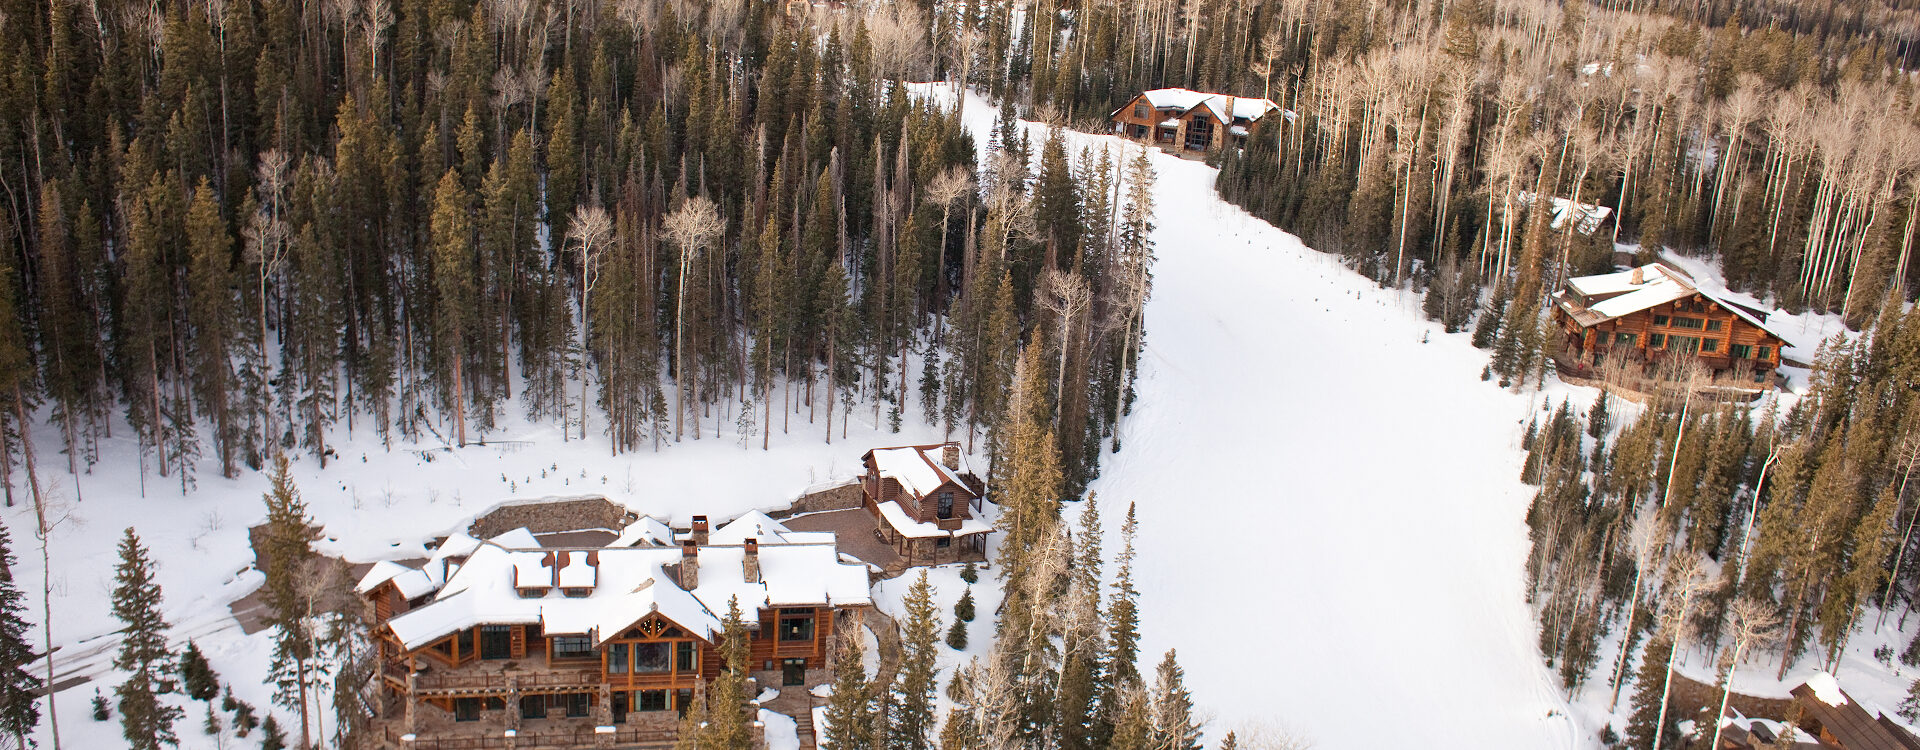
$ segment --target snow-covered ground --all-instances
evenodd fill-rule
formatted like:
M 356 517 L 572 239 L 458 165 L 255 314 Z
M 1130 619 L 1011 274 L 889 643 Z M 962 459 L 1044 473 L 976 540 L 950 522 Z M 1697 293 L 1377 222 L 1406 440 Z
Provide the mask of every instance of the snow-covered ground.
M 1137 503 L 1145 667 L 1175 647 L 1216 741 L 1227 729 L 1288 732 L 1325 750 L 1411 745 L 1534 749 L 1592 747 L 1605 716 L 1590 687 L 1571 706 L 1534 646 L 1534 623 L 1521 591 L 1529 489 L 1518 482 L 1521 429 L 1543 394 L 1507 392 L 1478 379 L 1486 355 L 1421 319 L 1417 297 L 1379 288 L 1286 234 L 1217 200 L 1209 167 L 1156 152 L 1158 257 L 1136 408 L 1096 483 L 1114 554 L 1125 503 Z M 731 416 L 709 416 L 702 440 L 616 457 L 592 425 L 585 441 L 509 417 L 487 446 L 407 445 L 388 450 L 366 428 L 333 436 L 338 456 L 324 471 L 309 456 L 297 459 L 295 477 L 324 533 L 323 549 L 358 562 L 419 556 L 422 544 L 503 500 L 602 493 L 637 511 L 683 523 L 694 513 L 722 518 L 784 504 L 807 488 L 853 475 L 867 447 L 938 441 L 938 431 L 909 419 L 900 435 L 876 425 L 870 405 L 853 412 L 849 434 L 828 444 L 803 409 L 767 452 L 733 434 Z M 260 473 L 225 481 L 204 461 L 197 491 L 182 497 L 173 481 L 145 475 L 123 425 L 76 495 L 51 428 L 36 428 L 43 473 L 66 519 L 51 535 L 57 673 L 93 681 L 60 693 L 62 743 L 77 748 L 123 747 L 117 723 L 88 719 L 86 698 L 120 681 L 107 666 L 115 623 L 107 612 L 118 531 L 134 525 L 154 552 L 176 639 L 194 638 L 239 697 L 264 709 L 270 702 L 266 635 L 243 636 L 226 606 L 258 585 L 245 530 L 262 518 Z M 1903 680 L 1871 660 L 1871 646 L 1905 641 L 1905 635 L 1857 636 L 1840 679 L 1858 697 L 1889 706 Z M 38 613 L 39 560 L 30 508 L 15 506 L 0 514 L 13 533 L 19 579 Z M 986 651 L 998 598 L 992 570 L 982 570 L 967 654 L 942 648 L 943 668 Z M 237 747 L 230 731 L 216 739 L 200 733 L 203 705 L 191 704 L 179 728 L 183 748 Z M 1784 693 L 1807 669 L 1777 683 L 1762 660 L 1740 678 L 1743 691 Z M 955 566 L 931 572 L 944 624 L 963 587 Z M 965 119 L 983 147 L 996 113 L 986 101 L 969 97 Z M 875 601 L 899 617 L 910 576 L 877 587 Z M 1068 134 L 1073 147 L 1139 148 L 1114 137 Z M 1593 391 L 1550 382 L 1547 397 L 1590 401 Z M 920 95 L 951 98 L 947 86 L 918 85 Z M 1809 333 L 1829 324 L 1810 318 L 1795 324 Z M 784 744 L 792 726 L 774 718 Z M 50 747 L 45 722 L 35 740 Z
M 1417 297 L 1383 290 L 1285 233 L 1219 200 L 1212 187 L 1217 170 L 1155 151 L 1157 250 L 1137 406 L 1122 428 L 1123 452 L 1106 456 L 1098 491 L 1114 551 L 1125 503 L 1137 503 L 1144 669 L 1175 647 L 1196 701 L 1214 714 L 1212 737 L 1241 727 L 1282 728 L 1320 748 L 1435 747 L 1566 748 L 1589 745 L 1535 647 L 1533 620 L 1522 593 L 1522 563 L 1528 547 L 1523 517 L 1532 492 L 1519 482 L 1518 435 L 1537 394 L 1515 395 L 1478 380 L 1487 355 L 1421 319 Z M 983 145 L 996 113 L 989 102 L 969 96 L 964 119 Z M 1117 138 L 1073 133 L 1068 148 L 1108 146 L 1130 157 L 1139 146 Z

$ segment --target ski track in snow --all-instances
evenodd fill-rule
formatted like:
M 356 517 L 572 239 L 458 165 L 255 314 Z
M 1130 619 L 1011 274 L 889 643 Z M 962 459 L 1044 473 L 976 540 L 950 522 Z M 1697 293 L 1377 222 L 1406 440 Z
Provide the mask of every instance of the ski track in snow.
M 1142 671 L 1149 674 L 1167 648 L 1176 648 L 1197 703 L 1215 715 L 1209 732 L 1216 742 L 1228 729 L 1284 729 L 1327 750 L 1423 745 L 1447 748 L 1571 748 L 1584 744 L 1554 675 L 1543 665 L 1524 593 L 1523 565 L 1528 545 L 1524 516 L 1532 491 L 1519 482 L 1518 425 L 1539 395 L 1517 395 L 1478 380 L 1486 355 L 1422 320 L 1415 296 L 1386 291 L 1214 195 L 1215 169 L 1156 151 L 1156 258 L 1136 406 L 1122 426 L 1122 452 L 1105 456 L 1101 477 L 1093 484 L 1109 527 L 1108 554 L 1116 554 L 1125 502 L 1139 504 L 1136 575 L 1142 594 Z M 964 118 L 983 148 L 996 116 L 989 103 L 970 95 Z M 1068 133 L 1070 152 L 1107 145 L 1123 150 L 1122 164 L 1140 148 L 1117 138 Z M 1045 129 L 1028 124 L 1036 155 Z

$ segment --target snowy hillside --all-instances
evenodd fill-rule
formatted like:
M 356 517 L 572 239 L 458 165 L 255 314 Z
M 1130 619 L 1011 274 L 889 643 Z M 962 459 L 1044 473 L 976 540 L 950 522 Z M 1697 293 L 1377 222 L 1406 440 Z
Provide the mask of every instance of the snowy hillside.
M 1143 659 L 1177 647 L 1197 702 L 1215 712 L 1213 737 L 1247 726 L 1285 727 L 1320 748 L 1442 747 L 1569 748 L 1592 743 L 1567 717 L 1565 702 L 1537 650 L 1520 577 L 1527 544 L 1523 516 L 1532 492 L 1519 482 L 1518 434 L 1536 394 L 1514 395 L 1477 379 L 1486 355 L 1420 319 L 1417 298 L 1382 290 L 1296 239 L 1219 201 L 1211 188 L 1216 170 L 1157 152 L 1157 254 L 1138 404 L 1123 428 L 1123 452 L 1108 456 L 1095 485 L 1109 520 L 1137 502 L 1140 519 L 1138 576 L 1143 594 Z M 996 113 L 988 102 L 969 96 L 965 120 L 983 145 Z M 1069 134 L 1069 147 L 1139 148 L 1117 138 Z

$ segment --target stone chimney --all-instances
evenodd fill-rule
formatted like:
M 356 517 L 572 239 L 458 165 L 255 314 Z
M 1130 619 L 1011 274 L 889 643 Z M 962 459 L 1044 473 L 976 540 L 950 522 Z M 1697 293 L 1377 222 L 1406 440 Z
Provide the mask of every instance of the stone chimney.
M 959 446 L 957 442 L 947 442 L 942 449 L 942 464 L 947 468 L 951 470 L 958 471 L 959 467 Z
M 697 515 L 692 517 L 692 539 L 694 543 L 703 546 L 708 543 L 709 535 L 709 521 L 707 516 L 703 515 Z
M 1644 267 L 1637 266 L 1631 270 L 1630 283 L 1634 285 L 1641 285 L 1645 283 L 1644 272 Z
M 747 584 L 760 583 L 760 563 L 758 555 L 758 545 L 757 538 L 747 538 L 744 542 L 743 571 L 743 579 Z
M 679 584 L 682 589 L 690 591 L 698 587 L 699 583 L 698 547 L 694 540 L 683 540 L 682 549 L 682 559 L 679 566 Z

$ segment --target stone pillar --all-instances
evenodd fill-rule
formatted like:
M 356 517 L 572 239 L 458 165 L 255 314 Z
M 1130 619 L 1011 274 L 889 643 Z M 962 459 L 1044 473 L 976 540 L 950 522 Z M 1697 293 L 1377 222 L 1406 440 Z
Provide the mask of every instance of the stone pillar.
M 522 714 L 520 706 L 521 698 L 518 676 L 517 674 L 507 674 L 506 729 L 511 730 L 517 730 L 521 728 Z M 509 739 L 509 747 L 513 744 Z
M 417 731 L 417 709 L 416 705 L 417 675 L 417 671 L 409 671 L 406 682 L 406 693 L 404 697 L 405 703 L 403 717 L 404 735 L 414 735 Z
M 609 684 L 601 683 L 598 688 L 597 703 L 594 707 L 592 715 L 596 725 L 595 741 L 594 746 L 598 748 L 611 748 L 615 741 L 617 729 L 613 723 L 611 707 L 611 690 Z

